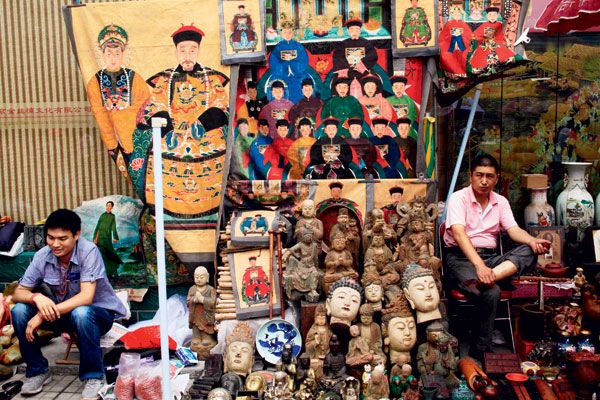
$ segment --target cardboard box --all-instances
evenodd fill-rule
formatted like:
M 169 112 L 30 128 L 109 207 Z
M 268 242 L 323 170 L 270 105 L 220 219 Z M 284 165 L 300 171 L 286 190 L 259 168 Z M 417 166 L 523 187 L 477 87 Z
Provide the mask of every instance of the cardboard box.
M 521 183 L 523 188 L 531 189 L 544 188 L 548 187 L 548 176 L 544 174 L 523 174 L 521 177 Z

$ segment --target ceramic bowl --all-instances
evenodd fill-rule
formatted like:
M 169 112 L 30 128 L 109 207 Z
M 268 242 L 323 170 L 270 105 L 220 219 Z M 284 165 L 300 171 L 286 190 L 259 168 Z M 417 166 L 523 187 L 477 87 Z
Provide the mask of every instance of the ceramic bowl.
M 296 357 L 300 354 L 302 346 L 302 339 L 299 330 L 292 324 L 282 319 L 273 319 L 263 324 L 257 332 L 256 341 L 256 347 L 261 357 L 266 361 L 272 364 L 276 364 L 280 360 L 284 345 L 290 343 L 292 347 L 293 356 Z

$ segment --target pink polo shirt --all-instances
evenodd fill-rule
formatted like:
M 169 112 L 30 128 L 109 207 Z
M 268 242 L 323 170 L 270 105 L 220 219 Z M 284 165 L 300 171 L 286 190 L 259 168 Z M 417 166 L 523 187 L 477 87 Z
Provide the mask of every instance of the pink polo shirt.
M 505 231 L 518 224 L 515 220 L 508 200 L 504 197 L 494 192 L 490 192 L 490 200 L 485 210 L 482 209 L 481 205 L 477 202 L 471 184 L 467 187 L 459 190 L 452 194 L 447 204 L 446 229 L 444 233 L 444 240 L 447 246 L 452 247 L 457 245 L 452 233 L 451 226 L 456 225 L 461 225 L 465 226 L 467 235 L 475 248 L 497 248 L 497 239 L 500 229 Z

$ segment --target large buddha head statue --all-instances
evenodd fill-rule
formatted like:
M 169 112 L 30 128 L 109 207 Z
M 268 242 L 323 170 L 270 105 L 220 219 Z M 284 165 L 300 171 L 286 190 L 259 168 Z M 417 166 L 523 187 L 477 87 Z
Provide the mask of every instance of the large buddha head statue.
M 246 322 L 239 322 L 235 327 L 232 333 L 226 336 L 226 345 L 224 355 L 224 373 L 233 372 L 240 375 L 245 376 L 251 372 L 254 361 L 255 334 L 251 327 Z
M 331 316 L 331 323 L 342 323 L 349 326 L 356 317 L 358 313 L 362 300 L 363 290 L 359 283 L 352 279 L 347 277 L 343 277 L 337 281 L 330 287 L 326 303 L 327 314 Z
M 438 308 L 440 299 L 439 294 L 432 271 L 415 264 L 409 264 L 403 273 L 401 284 L 405 296 L 411 307 L 417 311 L 417 323 L 428 322 L 426 321 L 442 318 Z

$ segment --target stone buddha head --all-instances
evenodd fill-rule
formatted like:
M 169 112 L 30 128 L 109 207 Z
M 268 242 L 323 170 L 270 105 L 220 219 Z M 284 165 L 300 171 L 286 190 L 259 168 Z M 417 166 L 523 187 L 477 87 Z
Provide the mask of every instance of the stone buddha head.
M 224 355 L 224 373 L 233 372 L 240 375 L 245 376 L 251 372 L 254 361 L 255 334 L 251 327 L 246 322 L 240 322 L 235 327 L 232 333 L 226 337 L 226 345 Z
M 348 277 L 344 277 L 335 282 L 330 288 L 328 293 L 328 297 L 326 301 L 326 309 L 331 318 L 331 323 L 342 323 L 349 326 L 356 317 L 358 313 L 362 300 L 363 289 L 356 281 Z
M 439 294 L 432 271 L 415 264 L 409 264 L 404 272 L 401 283 L 404 294 L 411 307 L 417 311 L 417 322 L 420 323 L 442 318 L 438 308 L 440 299 Z

